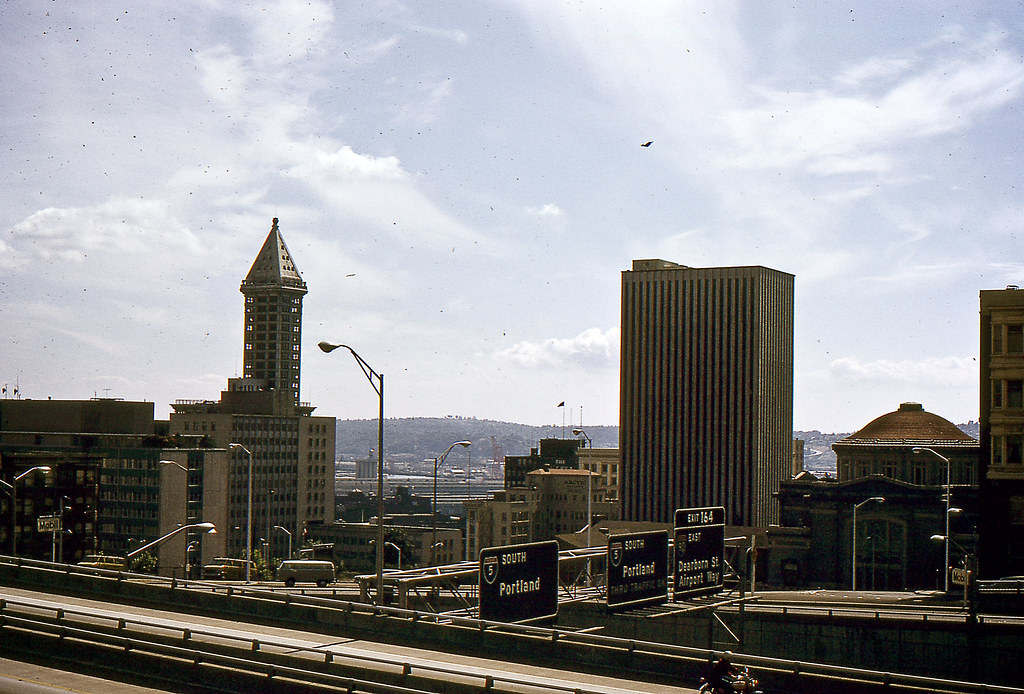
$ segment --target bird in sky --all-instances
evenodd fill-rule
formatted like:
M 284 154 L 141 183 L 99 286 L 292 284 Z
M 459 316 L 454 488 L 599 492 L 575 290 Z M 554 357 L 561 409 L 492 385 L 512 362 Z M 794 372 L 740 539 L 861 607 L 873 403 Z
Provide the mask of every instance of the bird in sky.
M 640 146 L 643 147 L 648 147 L 652 145 L 653 143 L 653 141 L 647 141 Z

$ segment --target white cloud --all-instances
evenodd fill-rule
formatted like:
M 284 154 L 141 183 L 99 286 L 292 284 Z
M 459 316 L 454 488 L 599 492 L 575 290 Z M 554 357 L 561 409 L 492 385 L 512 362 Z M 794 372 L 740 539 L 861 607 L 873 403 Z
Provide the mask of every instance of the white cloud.
M 519 366 L 538 369 L 561 368 L 609 368 L 618 366 L 619 328 L 604 330 L 597 328 L 590 328 L 572 338 L 551 338 L 541 342 L 521 342 L 496 354 L 499 360 L 511 362 Z
M 935 55 L 918 73 L 910 73 L 911 60 L 871 58 L 841 74 L 835 90 L 798 91 L 793 89 L 765 88 L 755 91 L 752 106 L 731 109 L 722 119 L 731 144 L 720 159 L 720 166 L 775 169 L 797 168 L 821 175 L 861 172 L 884 173 L 892 169 L 900 151 L 894 147 L 935 135 L 968 128 L 975 120 L 1017 96 L 1024 79 L 1024 67 L 1003 52 L 989 50 L 989 37 L 978 39 L 976 52 Z
M 553 203 L 547 203 L 541 207 L 528 207 L 526 211 L 530 216 L 545 217 L 560 217 L 563 213 L 562 211 L 558 206 Z
M 30 263 L 37 260 L 81 263 L 91 256 L 110 256 L 117 264 L 132 256 L 153 257 L 165 253 L 176 255 L 202 253 L 202 246 L 193 234 L 172 215 L 166 202 L 114 197 L 92 208 L 45 208 L 13 226 L 9 239 L 10 250 L 0 262 L 11 268 L 21 263 Z
M 349 217 L 371 225 L 374 229 L 405 238 L 416 238 L 428 242 L 441 243 L 476 238 L 476 232 L 440 210 L 435 203 L 416 187 L 414 182 L 396 157 L 375 157 L 356 153 L 347 145 L 334 152 L 307 150 L 305 160 L 281 172 L 286 176 L 303 181 L 320 196 L 322 203 Z
M 834 360 L 829 366 L 829 373 L 838 383 L 881 384 L 927 384 L 931 387 L 942 385 L 969 385 L 977 383 L 978 365 L 975 357 L 946 356 L 929 358 L 922 360 L 893 360 L 885 359 L 869 361 L 862 361 L 852 357 L 845 357 Z

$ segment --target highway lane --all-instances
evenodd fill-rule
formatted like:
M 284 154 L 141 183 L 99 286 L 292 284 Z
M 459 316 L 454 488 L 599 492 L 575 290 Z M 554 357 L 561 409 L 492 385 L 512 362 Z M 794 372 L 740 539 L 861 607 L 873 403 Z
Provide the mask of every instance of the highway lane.
M 0 694 L 151 694 L 162 691 L 66 671 L 58 670 L 30 663 L 0 658 Z
M 365 640 L 340 639 L 336 636 L 291 629 L 250 625 L 234 621 L 189 615 L 10 588 L 0 586 L 0 596 L 32 603 L 46 609 L 62 608 L 83 610 L 107 618 L 142 619 L 169 629 L 191 629 L 215 633 L 223 637 L 264 640 L 271 640 L 297 650 L 313 648 L 329 651 L 339 659 L 370 659 L 392 663 L 395 668 L 407 663 L 422 667 L 451 669 L 468 676 L 476 675 L 515 680 L 540 689 L 571 689 L 579 687 L 601 694 L 635 694 L 657 692 L 668 694 L 689 694 L 695 691 L 694 686 L 661 686 L 552 668 L 542 668 L 510 662 L 456 655 Z

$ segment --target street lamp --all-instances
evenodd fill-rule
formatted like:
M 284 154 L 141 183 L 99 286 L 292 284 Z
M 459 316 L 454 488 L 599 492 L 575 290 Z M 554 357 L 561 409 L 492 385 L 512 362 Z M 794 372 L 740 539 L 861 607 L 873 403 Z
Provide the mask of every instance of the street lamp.
M 591 579 L 591 566 L 589 556 L 589 551 L 591 544 L 591 528 L 593 515 L 591 510 L 592 506 L 592 472 L 589 467 L 585 467 L 588 473 L 587 484 L 587 543 L 588 549 L 587 572 L 587 582 L 589 586 Z M 592 441 L 582 428 L 576 428 L 571 431 L 576 436 L 583 436 L 586 444 L 592 449 Z
M 851 579 L 852 590 L 856 591 L 856 581 L 857 575 L 856 571 L 857 549 L 857 526 L 856 522 L 857 514 L 857 510 L 862 506 L 870 502 L 884 503 L 886 498 L 877 496 L 871 497 L 855 504 L 853 508 L 852 541 L 852 554 L 851 558 L 852 570 L 852 581 Z
M 229 443 L 229 448 L 239 448 L 247 454 L 248 458 L 248 487 L 247 510 L 246 541 L 246 551 L 245 582 L 250 583 L 250 567 L 252 559 L 252 505 L 253 483 L 253 453 L 241 443 Z
M 946 508 L 945 517 L 945 530 L 944 537 L 947 538 L 944 544 L 944 592 L 949 593 L 949 555 L 950 513 L 951 492 L 950 481 L 950 459 L 940 454 L 932 448 L 922 447 L 913 447 L 912 452 L 916 454 L 924 453 L 928 453 L 945 463 L 946 471 L 945 496 L 945 504 Z
M 266 555 L 264 559 L 266 570 L 269 574 L 271 566 L 271 501 L 278 492 L 274 489 L 270 489 L 267 496 L 266 513 L 267 528 L 266 541 Z
M 347 349 L 355 359 L 377 394 L 379 399 L 378 444 L 377 448 L 378 458 L 378 470 L 377 493 L 378 507 L 377 516 L 378 520 L 376 554 L 375 562 L 377 577 L 377 600 L 382 605 L 384 601 L 383 576 L 384 510 L 384 472 L 383 459 L 384 453 L 383 438 L 384 416 L 384 375 L 375 371 L 348 345 L 330 343 L 322 340 L 317 346 L 325 353 L 329 353 L 340 347 Z
M 443 465 L 445 459 L 455 446 L 466 447 L 470 446 L 471 442 L 467 440 L 462 440 L 451 444 L 442 456 L 434 458 L 433 481 L 433 493 L 432 516 L 433 520 L 432 533 L 431 565 L 436 564 L 434 547 L 437 545 L 436 537 L 437 527 L 437 477 L 439 465 Z
M 965 607 L 970 607 L 972 615 L 976 604 L 970 597 L 973 584 L 973 576 L 975 571 L 975 567 L 972 554 L 965 548 L 947 535 L 941 535 L 935 534 L 929 537 L 932 542 L 943 542 L 947 547 L 951 542 L 955 547 L 963 556 L 963 562 L 966 573 L 963 589 L 963 603 Z M 954 511 L 959 511 L 959 509 L 950 509 Z M 949 571 L 949 567 L 947 567 L 947 574 Z
M 17 555 L 17 543 L 16 498 L 16 483 L 31 473 L 38 471 L 43 472 L 50 472 L 52 467 L 46 466 L 35 466 L 14 477 L 10 483 L 0 480 L 0 484 L 9 491 L 11 499 L 11 555 Z
M 273 528 L 281 531 L 285 533 L 288 537 L 288 558 L 290 559 L 292 555 L 292 533 L 288 530 L 282 526 L 278 525 L 274 525 Z
M 186 467 L 175 461 L 167 460 L 159 460 L 157 464 L 165 466 L 173 466 L 182 470 L 185 476 L 184 505 L 184 516 L 181 525 L 186 525 L 188 521 L 188 471 Z M 186 536 L 184 544 L 185 545 L 183 571 L 183 578 L 187 578 L 188 556 L 188 542 Z

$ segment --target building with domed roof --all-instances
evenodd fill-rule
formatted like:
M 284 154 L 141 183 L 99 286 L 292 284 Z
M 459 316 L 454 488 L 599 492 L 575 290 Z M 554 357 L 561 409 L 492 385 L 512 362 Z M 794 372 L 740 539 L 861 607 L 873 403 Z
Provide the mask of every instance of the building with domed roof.
M 914 448 L 929 448 L 950 461 L 949 484 L 977 486 L 979 442 L 942 417 L 928 412 L 919 403 L 902 403 L 897 410 L 878 417 L 851 435 L 833 444 L 832 448 L 836 454 L 838 480 L 842 482 L 877 475 L 918 485 L 929 486 L 941 486 L 946 484 L 946 464 L 934 455 L 915 453 Z
M 852 588 L 863 590 L 942 589 L 945 585 L 945 544 L 931 539 L 936 535 L 946 536 L 947 517 L 953 546 L 973 553 L 977 539 L 979 442 L 942 417 L 928 412 L 918 403 L 904 403 L 895 411 L 876 418 L 856 432 L 832 445 L 837 457 L 838 480 L 821 480 L 805 472 L 779 486 L 780 523 L 768 530 L 768 550 L 764 566 L 770 582 L 795 587 Z M 956 566 L 966 557 L 959 549 L 950 554 L 950 564 Z M 947 503 L 947 483 L 951 492 Z

